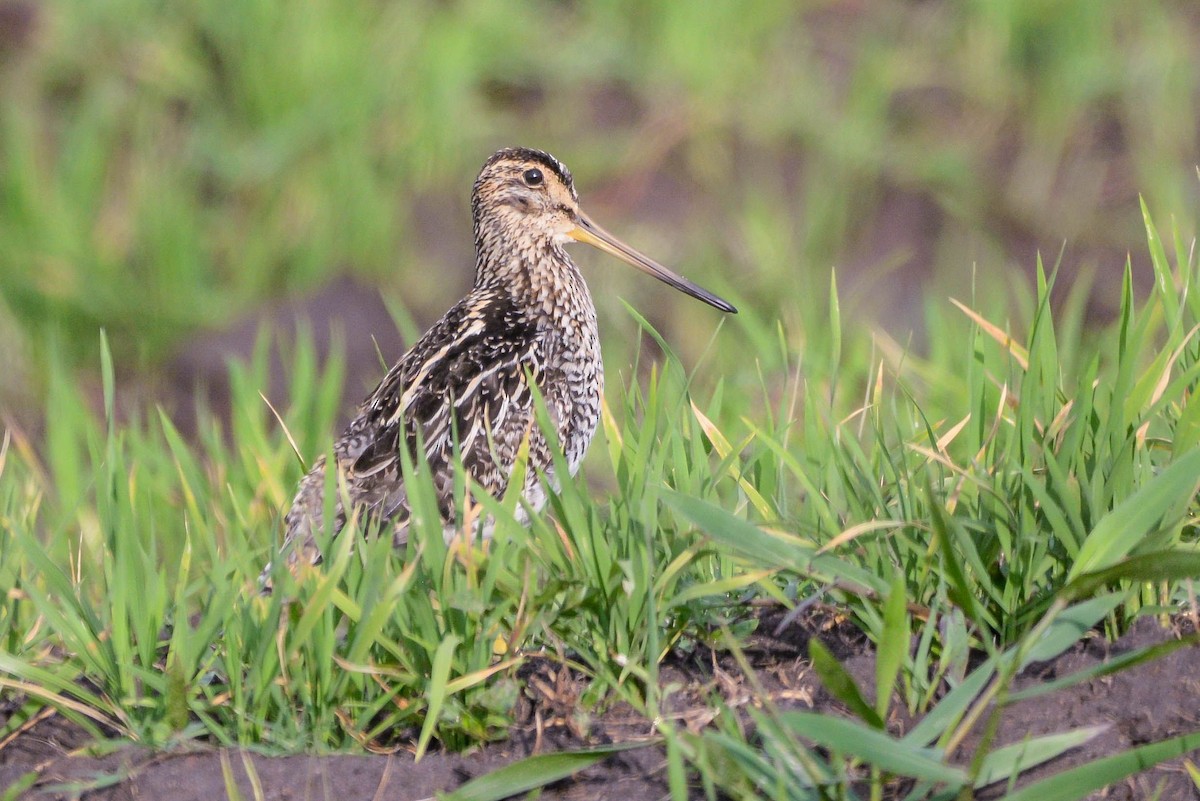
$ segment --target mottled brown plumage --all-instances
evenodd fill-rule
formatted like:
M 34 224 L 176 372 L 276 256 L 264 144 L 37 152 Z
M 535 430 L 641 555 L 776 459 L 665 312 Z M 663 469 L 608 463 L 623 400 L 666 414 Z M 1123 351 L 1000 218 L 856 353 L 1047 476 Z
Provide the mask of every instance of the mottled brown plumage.
M 414 454 L 420 446 L 434 479 L 447 536 L 453 533 L 453 474 L 455 441 L 474 490 L 498 496 L 504 493 L 522 442 L 528 437 L 530 469 L 522 492 L 535 510 L 545 501 L 538 471 L 554 480 L 550 446 L 534 419 L 532 381 L 544 398 L 572 475 L 582 459 L 599 420 L 603 376 L 595 309 L 582 275 L 564 250 L 569 242 L 583 240 L 726 312 L 737 311 L 729 304 L 620 243 L 580 212 L 570 172 L 557 159 L 541 151 L 516 148 L 498 151 L 484 165 L 473 188 L 472 209 L 477 258 L 474 287 L 404 354 L 360 407 L 358 414 L 334 444 L 333 452 L 346 495 L 365 516 L 391 523 L 396 544 L 406 541 L 409 509 L 401 469 L 401 447 Z M 289 564 L 320 561 L 313 534 L 323 526 L 326 461 L 321 458 L 303 479 L 285 522 Z M 335 505 L 334 532 L 344 526 L 346 513 L 339 498 Z

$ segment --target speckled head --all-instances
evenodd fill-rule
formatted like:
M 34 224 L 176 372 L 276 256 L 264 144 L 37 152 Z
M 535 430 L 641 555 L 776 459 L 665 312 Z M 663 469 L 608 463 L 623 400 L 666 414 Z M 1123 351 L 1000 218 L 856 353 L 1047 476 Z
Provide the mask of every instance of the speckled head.
M 563 163 L 547 152 L 530 148 L 515 147 L 502 149 L 493 154 L 485 163 L 481 169 L 480 179 L 484 177 L 490 169 L 503 162 L 522 168 L 535 165 L 554 174 L 560 183 L 569 189 L 574 197 L 573 178 L 569 170 Z
M 564 244 L 578 214 L 578 199 L 569 170 L 549 153 L 527 148 L 506 148 L 492 155 L 484 164 L 475 183 L 472 196 L 472 209 L 477 239 L 482 234 L 507 239 L 509 247 L 522 240 L 548 238 Z
M 570 171 L 558 160 L 544 151 L 526 148 L 507 148 L 496 152 L 485 162 L 475 183 L 472 196 L 472 209 L 478 260 L 476 281 L 489 279 L 489 270 L 507 268 L 500 257 L 517 253 L 544 254 L 557 251 L 566 260 L 562 246 L 574 241 L 584 242 L 612 255 L 674 287 L 723 311 L 735 313 L 736 309 L 727 302 L 626 245 L 592 221 L 580 208 Z

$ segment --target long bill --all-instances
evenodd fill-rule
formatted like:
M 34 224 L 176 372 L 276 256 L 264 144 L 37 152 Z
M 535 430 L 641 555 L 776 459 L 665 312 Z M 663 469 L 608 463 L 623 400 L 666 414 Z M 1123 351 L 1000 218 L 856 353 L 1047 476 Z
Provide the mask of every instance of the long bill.
M 676 274 L 660 264 L 626 245 L 580 212 L 575 227 L 567 235 L 574 239 L 593 246 L 619 259 L 677 289 L 724 312 L 737 313 L 737 309 L 730 303 L 681 276 Z

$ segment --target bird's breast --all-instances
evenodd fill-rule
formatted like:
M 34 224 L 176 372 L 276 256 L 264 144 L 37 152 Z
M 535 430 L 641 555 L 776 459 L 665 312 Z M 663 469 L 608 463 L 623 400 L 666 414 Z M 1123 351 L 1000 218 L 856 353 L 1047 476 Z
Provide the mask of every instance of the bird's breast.
M 542 349 L 544 356 L 543 369 L 539 370 L 539 387 L 558 430 L 562 446 L 572 474 L 576 471 L 594 434 L 600 415 L 600 407 L 603 388 L 603 367 L 595 311 L 589 297 L 582 295 L 568 308 L 559 308 L 560 314 L 549 316 L 544 322 Z

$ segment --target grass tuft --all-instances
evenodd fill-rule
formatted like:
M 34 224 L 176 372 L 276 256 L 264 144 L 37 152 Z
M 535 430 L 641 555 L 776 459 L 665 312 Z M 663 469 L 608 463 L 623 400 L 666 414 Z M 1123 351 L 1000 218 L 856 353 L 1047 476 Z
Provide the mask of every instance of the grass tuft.
M 1127 282 L 1121 315 L 1091 346 L 1061 337 L 1053 311 L 1054 275 L 1041 275 L 1028 329 L 998 324 L 964 304 L 961 317 L 930 318 L 931 330 L 961 347 L 928 357 L 883 348 L 868 362 L 851 331 L 797 360 L 780 336 L 780 363 L 802 365 L 784 381 L 763 375 L 756 395 L 730 379 L 703 390 L 700 367 L 690 376 L 645 319 L 634 318 L 665 356 L 608 398 L 596 448 L 583 476 L 552 491 L 547 512 L 520 524 L 515 492 L 460 511 L 463 534 L 445 541 L 427 468 L 403 465 L 414 508 L 414 536 L 401 552 L 359 520 L 324 544 L 325 563 L 294 576 L 277 561 L 272 595 L 259 595 L 257 573 L 275 554 L 278 519 L 305 461 L 326 443 L 336 409 L 337 359 L 320 369 L 308 339 L 294 344 L 289 404 L 266 402 L 268 341 L 231 373 L 234 412 L 228 432 L 209 416 L 189 443 L 163 413 L 116 420 L 118 384 L 106 337 L 100 341 L 101 404 L 94 415 L 60 363 L 52 364 L 44 448 L 10 425 L 0 440 L 0 578 L 0 684 L 20 703 L 0 734 L 14 735 L 49 706 L 95 733 L 164 747 L 190 738 L 281 751 L 457 750 L 506 736 L 521 691 L 519 668 L 534 655 L 564 662 L 586 676 L 581 714 L 623 700 L 645 714 L 666 745 L 671 784 L 680 795 L 694 776 L 707 790 L 774 798 L 853 797 L 857 786 L 877 798 L 901 776 L 929 799 L 1002 782 L 1095 734 L 1090 730 L 1050 734 L 1022 746 L 994 747 L 993 734 L 1022 667 L 1058 655 L 1095 627 L 1119 634 L 1140 616 L 1170 614 L 1194 604 L 1198 475 L 1194 390 L 1200 372 L 1198 270 L 1192 254 L 1172 263 L 1153 245 L 1156 292 L 1137 303 Z M 737 713 L 714 701 L 711 727 L 691 732 L 673 723 L 660 666 L 710 647 L 739 654 L 757 621 L 747 605 L 758 598 L 802 610 L 819 599 L 844 611 L 876 644 L 874 686 L 861 687 L 817 640 L 808 653 L 817 676 L 851 713 L 839 720 L 767 705 L 748 713 L 757 733 L 749 740 Z M 921 720 L 903 737 L 887 728 L 896 703 Z M 484 545 L 467 536 L 482 513 L 494 519 L 496 537 Z M 1191 742 L 1185 736 L 1139 754 L 1166 759 Z M 571 757 L 538 768 L 548 778 L 588 761 Z M 1115 758 L 1097 764 L 1114 777 L 1134 763 Z M 1124 660 L 1115 670 L 1167 652 L 1159 647 Z M 958 752 L 972 735 L 983 740 L 970 759 Z M 611 488 L 593 492 L 586 480 L 600 477 Z

